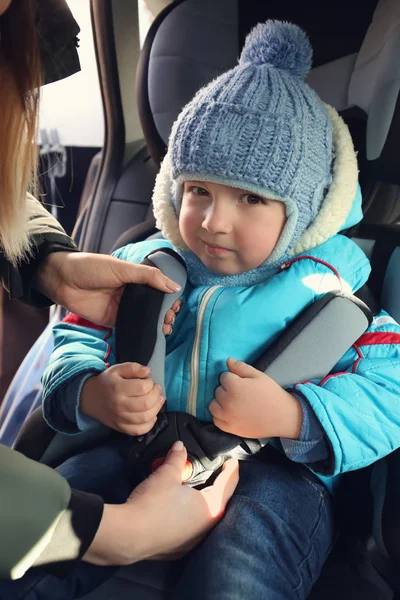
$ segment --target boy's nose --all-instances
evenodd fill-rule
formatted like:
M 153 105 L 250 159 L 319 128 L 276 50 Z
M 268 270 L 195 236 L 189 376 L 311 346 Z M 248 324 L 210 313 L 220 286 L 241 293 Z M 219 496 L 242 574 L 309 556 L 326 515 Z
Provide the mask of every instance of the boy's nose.
M 205 229 L 209 232 L 213 234 L 222 233 L 228 233 L 231 231 L 232 227 L 231 219 L 228 211 L 220 207 L 212 207 L 210 206 L 206 213 L 202 224 Z

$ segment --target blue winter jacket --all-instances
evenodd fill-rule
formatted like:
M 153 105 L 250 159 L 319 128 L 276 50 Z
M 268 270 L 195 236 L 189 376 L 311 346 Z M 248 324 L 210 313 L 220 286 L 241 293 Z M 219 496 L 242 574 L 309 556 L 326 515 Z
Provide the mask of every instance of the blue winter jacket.
M 203 420 L 212 420 L 207 406 L 213 398 L 221 373 L 226 370 L 226 360 L 230 355 L 251 365 L 300 312 L 326 292 L 337 289 L 354 293 L 363 286 L 370 274 L 370 264 L 362 250 L 352 241 L 341 235 L 336 235 L 324 243 L 284 264 L 280 272 L 267 281 L 251 287 L 193 287 L 188 283 L 182 297 L 182 306 L 175 323 L 173 333 L 168 337 L 165 376 L 168 410 L 190 412 Z M 346 353 L 331 372 L 321 381 L 293 382 L 293 386 L 308 402 L 325 433 L 331 449 L 329 465 L 313 466 L 330 489 L 338 474 L 364 467 L 383 457 L 400 446 L 400 326 L 383 310 L 374 320 L 367 332 Z M 55 348 L 43 377 L 45 418 L 51 423 L 54 410 L 51 399 L 58 388 L 81 373 L 98 373 L 115 363 L 114 332 L 108 328 L 96 326 L 71 314 L 54 328 Z M 154 240 L 129 245 L 117 251 L 114 256 L 138 264 L 155 248 L 171 246 L 166 240 Z

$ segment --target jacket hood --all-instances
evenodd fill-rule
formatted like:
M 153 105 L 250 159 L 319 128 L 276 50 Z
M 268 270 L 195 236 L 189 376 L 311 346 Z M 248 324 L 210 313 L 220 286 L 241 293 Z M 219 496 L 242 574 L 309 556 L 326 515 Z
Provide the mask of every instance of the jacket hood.
M 287 251 L 280 252 L 280 256 L 271 261 L 274 253 L 261 265 L 252 271 L 236 276 L 219 276 L 209 271 L 187 247 L 180 234 L 178 213 L 180 202 L 176 195 L 182 194 L 182 182 L 173 181 L 169 152 L 165 157 L 156 180 L 153 196 L 153 204 L 157 227 L 161 230 L 165 238 L 182 254 L 192 273 L 196 273 L 195 279 L 192 280 L 195 285 L 207 285 L 215 283 L 229 286 L 234 285 L 252 285 L 267 279 L 278 271 L 281 265 L 289 258 L 306 252 L 322 244 L 340 231 L 360 221 L 362 217 L 361 204 L 361 194 L 358 182 L 358 173 L 357 160 L 349 130 L 334 108 L 326 105 L 332 123 L 334 158 L 332 168 L 332 182 L 316 217 L 309 227 L 303 232 L 292 248 L 287 243 Z M 290 215 L 281 237 L 287 234 L 287 229 L 291 227 Z

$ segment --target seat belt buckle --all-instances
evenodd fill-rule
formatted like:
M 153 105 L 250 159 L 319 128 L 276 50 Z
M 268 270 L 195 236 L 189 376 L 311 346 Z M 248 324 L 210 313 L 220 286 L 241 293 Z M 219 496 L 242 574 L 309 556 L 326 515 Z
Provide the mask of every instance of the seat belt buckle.
M 182 441 L 187 451 L 187 460 L 183 475 L 183 482 L 192 487 L 200 486 L 207 482 L 222 466 L 231 451 L 242 443 L 242 439 L 217 430 L 214 425 L 200 421 L 192 415 L 181 412 L 161 412 L 156 424 L 150 432 L 135 441 L 129 454 L 129 467 L 134 475 L 144 479 L 158 468 L 164 462 L 168 452 L 174 443 L 178 440 Z

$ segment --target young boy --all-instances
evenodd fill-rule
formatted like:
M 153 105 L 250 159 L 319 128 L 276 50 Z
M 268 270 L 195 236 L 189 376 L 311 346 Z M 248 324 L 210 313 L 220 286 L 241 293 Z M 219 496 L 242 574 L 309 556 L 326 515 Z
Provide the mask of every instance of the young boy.
M 223 519 L 188 559 L 173 598 L 217 599 L 306 598 L 331 548 L 334 533 L 331 499 L 339 474 L 369 465 L 400 446 L 400 327 L 383 312 L 323 381 L 296 382 L 286 390 L 250 365 L 303 309 L 329 290 L 357 291 L 369 279 L 370 263 L 357 245 L 337 232 L 361 220 L 361 201 L 357 180 L 357 163 L 349 132 L 335 110 L 325 105 L 303 80 L 311 66 L 312 49 L 303 31 L 292 24 L 269 21 L 250 32 L 238 65 L 203 88 L 183 110 L 174 125 L 154 193 L 154 211 L 166 241 L 154 240 L 127 246 L 116 252 L 117 257 L 139 263 L 154 248 L 173 246 L 185 260 L 189 278 L 167 347 L 165 385 L 169 410 L 187 411 L 225 431 L 249 438 L 273 437 L 281 452 L 267 447 L 263 459 L 242 463 L 240 482 Z M 61 432 L 77 433 L 102 423 L 125 434 L 138 435 L 150 430 L 165 399 L 146 368 L 131 364 L 115 365 L 114 335 L 70 315 L 55 330 L 55 348 L 44 377 L 44 415 L 50 425 Z M 131 442 L 125 436 L 118 442 L 70 459 L 63 470 L 75 487 L 105 494 L 113 477 L 113 502 L 123 501 L 130 491 L 125 464 Z M 172 320 L 170 312 L 165 329 Z

